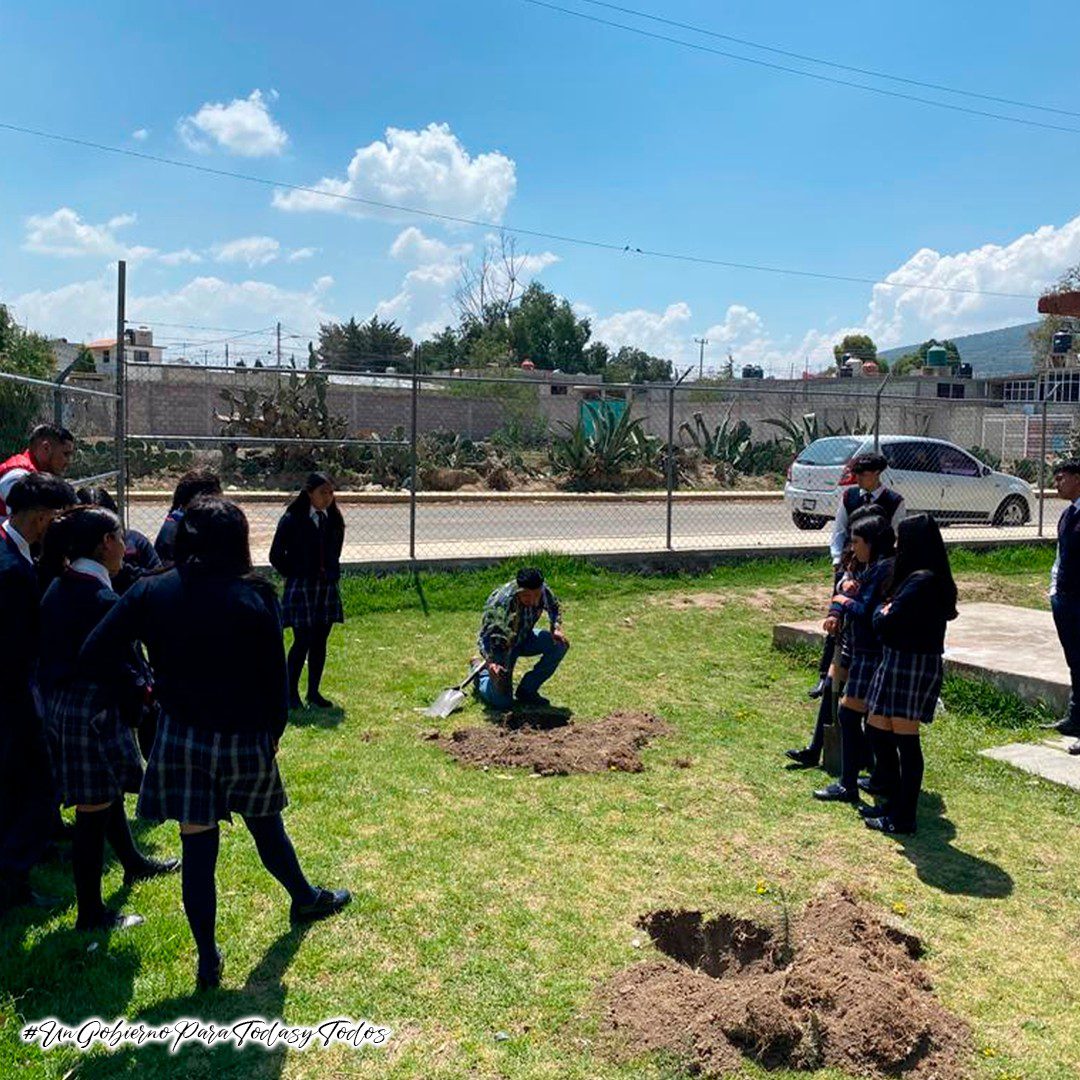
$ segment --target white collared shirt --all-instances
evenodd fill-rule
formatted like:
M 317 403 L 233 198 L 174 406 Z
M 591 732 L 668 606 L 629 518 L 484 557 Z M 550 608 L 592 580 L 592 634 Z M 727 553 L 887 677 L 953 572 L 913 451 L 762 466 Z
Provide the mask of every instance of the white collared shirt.
M 0 526 L 15 544 L 21 555 L 33 566 L 34 562 L 29 544 L 16 528 L 9 517 Z
M 321 521 L 325 519 L 326 512 L 317 510 L 312 506 L 309 510 L 309 516 L 313 523 L 318 527 Z
M 848 535 L 848 513 L 844 499 L 845 488 L 841 492 L 840 503 L 835 516 L 833 531 L 830 542 L 830 553 L 834 566 L 840 562 Z M 906 504 L 902 498 L 891 519 L 891 525 L 895 531 L 906 516 Z M 877 502 L 882 494 L 887 490 L 887 485 L 881 483 L 871 492 L 869 500 L 865 500 L 865 490 L 863 496 L 865 505 Z
M 1060 569 L 1060 549 L 1058 549 L 1056 555 L 1054 563 L 1051 571 L 1049 595 L 1052 597 L 1056 596 L 1058 578 Z M 1080 510 L 1080 496 L 1071 504 Z
M 88 557 L 80 557 L 70 563 L 71 569 L 75 572 L 96 578 L 107 588 L 113 589 L 111 578 L 108 571 L 104 565 Z

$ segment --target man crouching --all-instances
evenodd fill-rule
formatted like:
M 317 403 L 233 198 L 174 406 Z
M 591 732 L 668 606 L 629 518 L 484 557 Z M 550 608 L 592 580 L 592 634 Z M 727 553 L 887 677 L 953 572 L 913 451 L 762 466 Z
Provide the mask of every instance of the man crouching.
M 504 710 L 513 707 L 514 698 L 523 705 L 541 707 L 550 703 L 537 691 L 555 672 L 570 646 L 563 631 L 559 602 L 544 582 L 541 570 L 523 567 L 515 578 L 492 592 L 485 603 L 478 643 L 485 665 L 478 678 L 477 687 L 480 698 L 491 707 Z M 512 680 L 514 665 L 520 656 L 539 656 L 540 660 L 521 680 L 515 695 Z M 550 620 L 551 631 L 535 628 L 545 610 Z

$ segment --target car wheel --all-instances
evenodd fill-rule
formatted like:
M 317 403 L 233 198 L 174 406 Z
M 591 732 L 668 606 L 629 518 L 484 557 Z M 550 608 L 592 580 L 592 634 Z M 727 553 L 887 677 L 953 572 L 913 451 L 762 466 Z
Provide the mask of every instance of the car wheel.
M 1026 524 L 1030 519 L 1030 510 L 1027 500 L 1018 495 L 1012 495 L 1005 499 L 994 515 L 993 524 L 1000 527 L 1017 527 Z
M 807 514 L 797 511 L 793 511 L 792 516 L 793 522 L 798 529 L 805 531 L 821 530 L 826 524 L 828 519 L 820 516 Z

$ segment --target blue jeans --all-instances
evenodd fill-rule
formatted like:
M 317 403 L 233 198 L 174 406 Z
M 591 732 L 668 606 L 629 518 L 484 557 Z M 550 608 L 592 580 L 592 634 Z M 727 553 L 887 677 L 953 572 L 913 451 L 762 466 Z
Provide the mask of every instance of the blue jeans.
M 1052 612 L 1061 645 L 1070 671 L 1071 689 L 1067 718 L 1075 725 L 1080 726 L 1080 598 L 1055 594 L 1051 599 Z
M 520 656 L 540 656 L 541 660 L 520 680 L 519 693 L 534 694 L 554 673 L 565 656 L 569 646 L 556 640 L 549 630 L 534 630 L 530 638 L 511 651 L 506 662 L 507 673 L 499 679 L 494 679 L 486 668 L 477 678 L 477 693 L 485 703 L 497 709 L 510 709 L 513 704 L 512 678 L 514 665 Z

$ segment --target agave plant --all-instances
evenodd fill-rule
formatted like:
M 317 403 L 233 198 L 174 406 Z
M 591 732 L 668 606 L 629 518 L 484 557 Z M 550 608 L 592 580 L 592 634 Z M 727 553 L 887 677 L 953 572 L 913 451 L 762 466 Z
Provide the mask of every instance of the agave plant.
M 732 481 L 736 473 L 745 472 L 752 446 L 752 432 L 749 424 L 744 419 L 732 424 L 729 409 L 722 422 L 710 431 L 701 413 L 693 413 L 694 424 L 685 421 L 680 427 L 680 435 L 685 435 L 702 457 L 715 467 L 717 477 L 727 483 Z
M 563 422 L 567 435 L 554 437 L 549 450 L 550 463 L 556 474 L 566 476 L 572 485 L 587 488 L 619 486 L 624 473 L 635 468 L 649 467 L 655 463 L 660 447 L 660 441 L 644 432 L 642 418 L 633 419 L 627 409 L 617 418 L 605 410 L 597 410 L 590 415 L 588 426 L 580 419 L 573 425 Z
M 854 423 L 846 417 L 839 427 L 819 423 L 817 415 L 809 412 L 797 420 L 790 418 L 766 418 L 764 422 L 781 430 L 782 434 L 781 442 L 785 445 L 792 455 L 796 456 L 811 443 L 820 438 L 841 435 L 862 435 L 869 434 L 872 426 L 856 416 Z

